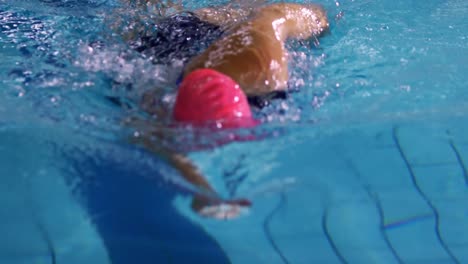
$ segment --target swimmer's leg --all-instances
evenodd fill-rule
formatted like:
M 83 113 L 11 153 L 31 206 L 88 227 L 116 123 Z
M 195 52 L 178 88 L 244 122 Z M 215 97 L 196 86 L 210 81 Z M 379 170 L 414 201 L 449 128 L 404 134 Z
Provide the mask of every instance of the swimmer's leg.
M 210 7 L 203 8 L 193 11 L 200 19 L 222 27 L 233 25 L 232 24 L 240 22 L 248 18 L 257 8 L 266 4 L 267 0 L 231 0 L 226 5 Z

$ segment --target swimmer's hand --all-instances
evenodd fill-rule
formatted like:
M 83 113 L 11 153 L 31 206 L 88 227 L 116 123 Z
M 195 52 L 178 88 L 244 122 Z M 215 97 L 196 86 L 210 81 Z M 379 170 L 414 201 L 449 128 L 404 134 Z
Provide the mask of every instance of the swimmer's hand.
M 244 212 L 251 207 L 252 203 L 246 199 L 238 199 L 226 200 L 209 198 L 200 196 L 195 196 L 192 204 L 192 208 L 200 215 L 204 217 L 217 219 L 222 220 L 228 220 L 236 218 L 240 216 Z

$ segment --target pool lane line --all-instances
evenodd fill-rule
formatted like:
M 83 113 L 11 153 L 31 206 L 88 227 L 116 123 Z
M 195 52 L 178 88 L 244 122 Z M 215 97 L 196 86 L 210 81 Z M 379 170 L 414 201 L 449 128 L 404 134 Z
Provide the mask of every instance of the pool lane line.
M 385 241 L 385 242 L 396 259 L 398 263 L 402 264 L 405 263 L 397 252 L 390 240 L 388 236 L 387 229 L 388 231 L 387 227 L 384 222 L 385 222 L 385 216 L 383 208 L 380 200 L 377 194 L 371 194 L 370 192 L 370 194 L 376 205 L 376 207 L 378 211 L 380 219 L 379 228 Z
M 280 200 L 277 205 L 266 217 L 263 223 L 263 228 L 266 236 L 274 251 L 278 254 L 281 259 L 285 264 L 289 264 L 291 263 L 282 251 L 274 239 L 270 229 L 270 223 L 274 216 L 286 203 L 286 196 L 284 192 L 281 192 Z
M 450 142 L 449 143 L 456 156 L 458 162 L 461 168 L 462 168 L 464 180 L 465 180 L 465 185 L 468 186 L 468 171 L 464 161 L 463 160 L 462 156 L 452 139 L 448 141 Z
M 384 211 L 378 194 L 374 192 L 369 184 L 364 184 L 362 180 L 361 174 L 354 164 L 350 159 L 346 157 L 345 161 L 347 165 L 353 173 L 357 179 L 361 182 L 361 186 L 363 187 L 366 192 L 368 196 L 374 203 L 376 208 L 379 215 L 379 229 L 382 236 L 387 246 L 390 250 L 399 264 L 405 263 L 401 258 L 394 247 L 390 240 L 388 236 L 386 227 L 384 223 L 385 219 Z
M 43 240 L 46 245 L 47 250 L 50 257 L 50 263 L 53 264 L 57 264 L 57 254 L 53 243 L 49 233 L 48 234 L 47 230 L 44 225 L 40 220 L 36 211 L 33 206 L 33 197 L 30 196 L 32 195 L 27 195 L 27 197 L 25 201 L 26 205 L 29 209 L 33 223 L 37 228 L 39 231 L 39 233 Z M 31 188 L 30 183 L 30 182 L 26 183 L 26 184 L 28 188 Z
M 341 253 L 334 241 L 329 231 L 328 226 L 328 221 L 329 207 L 325 207 L 324 211 L 322 215 L 322 220 L 321 222 L 323 231 L 325 236 L 335 255 L 341 263 L 345 264 L 349 264 L 348 263 L 346 259 Z
M 34 217 L 34 222 L 40 233 L 42 237 L 46 244 L 48 252 L 50 256 L 50 258 L 51 264 L 57 264 L 57 257 L 55 249 L 49 234 L 48 233 L 41 222 L 36 218 L 38 217 Z
M 427 196 L 423 191 L 419 185 L 415 174 L 410 162 L 403 149 L 400 141 L 398 137 L 398 133 L 399 127 L 395 125 L 392 130 L 392 138 L 399 153 L 404 162 L 407 169 L 410 175 L 412 183 L 414 187 L 419 194 L 430 208 L 435 218 L 435 224 L 434 228 L 438 240 L 441 245 L 453 262 L 457 264 L 460 264 L 460 262 L 452 252 L 448 246 L 443 239 L 440 232 L 440 216 L 436 208 Z
M 402 219 L 391 222 L 384 224 L 384 228 L 387 230 L 394 229 L 404 225 L 415 223 L 415 222 L 420 221 L 426 220 L 433 217 L 432 213 L 428 213 L 428 214 L 412 216 L 405 219 Z
M 248 176 L 248 171 L 246 172 L 241 172 L 241 175 L 237 176 L 239 172 L 244 166 L 243 162 L 244 162 L 246 158 L 246 154 L 242 154 L 236 163 L 231 169 L 223 171 L 223 180 L 225 187 L 227 190 L 229 197 L 232 198 L 236 196 L 237 190 L 239 186 Z
M 30 179 L 27 176 L 25 185 L 28 190 L 28 194 L 24 198 L 25 207 L 29 209 L 30 215 L 33 223 L 37 228 L 41 237 L 46 245 L 47 250 L 50 257 L 50 264 L 57 264 L 57 253 L 55 249 L 54 243 L 52 241 L 51 237 L 40 218 L 34 206 L 34 200 L 31 194 L 32 192 L 32 188 Z

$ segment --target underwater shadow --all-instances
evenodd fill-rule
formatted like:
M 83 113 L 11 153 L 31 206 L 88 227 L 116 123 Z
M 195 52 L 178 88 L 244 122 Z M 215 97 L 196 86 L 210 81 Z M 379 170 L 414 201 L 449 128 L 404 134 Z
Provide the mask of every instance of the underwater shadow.
M 87 155 L 74 161 L 81 182 L 78 192 L 86 203 L 86 207 L 107 249 L 111 260 L 113 264 L 134 263 L 145 264 L 164 263 L 231 263 L 218 243 L 197 224 L 181 215 L 173 205 L 172 201 L 176 194 L 181 192 L 177 187 L 165 181 L 154 165 L 134 157 L 128 158 L 119 151 L 110 155 L 103 154 L 101 158 Z M 149 155 L 142 154 L 147 160 Z M 129 151 L 139 151 L 134 148 Z

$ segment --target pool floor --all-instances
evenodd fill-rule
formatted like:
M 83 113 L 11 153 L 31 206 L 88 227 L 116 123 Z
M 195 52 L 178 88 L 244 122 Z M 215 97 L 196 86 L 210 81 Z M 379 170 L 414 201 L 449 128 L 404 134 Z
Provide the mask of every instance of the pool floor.
M 402 121 L 386 123 L 355 124 L 345 129 L 322 128 L 321 140 L 303 142 L 292 151 L 284 147 L 275 159 L 288 161 L 277 165 L 273 174 L 294 176 L 295 182 L 288 188 L 257 196 L 249 213 L 235 221 L 220 221 L 203 219 L 193 214 L 188 208 L 188 197 L 177 197 L 173 204 L 185 218 L 191 219 L 217 241 L 231 263 L 468 263 L 468 174 L 466 164 L 468 160 L 468 139 L 464 133 L 468 118 L 463 116 L 433 122 L 417 121 Z M 10 177 L 7 184 L 2 184 L 1 231 L 3 237 L 0 256 L 9 263 L 50 263 L 50 256 L 46 254 L 52 246 L 56 263 L 108 263 L 108 253 L 89 218 L 54 172 L 45 167 L 36 179 L 28 179 L 28 185 L 23 185 L 25 178 Z M 165 252 L 158 258 L 157 263 L 171 263 L 186 248 L 200 252 L 205 247 L 200 244 L 190 244 L 190 239 L 176 246 L 163 239 L 158 242 L 158 234 L 152 234 L 153 248 Z M 26 163 L 47 164 L 47 155 L 38 160 L 35 155 L 10 158 L 10 164 Z M 27 175 L 19 168 L 2 164 L 2 175 Z M 17 141 L 17 146 L 27 148 L 31 145 L 4 132 L 1 139 Z M 154 258 L 154 254 L 148 252 L 148 256 L 140 255 L 141 259 Z M 146 222 L 141 219 L 133 219 L 137 224 Z M 154 200 L 154 209 L 159 206 Z M 28 194 L 21 197 L 18 193 Z

